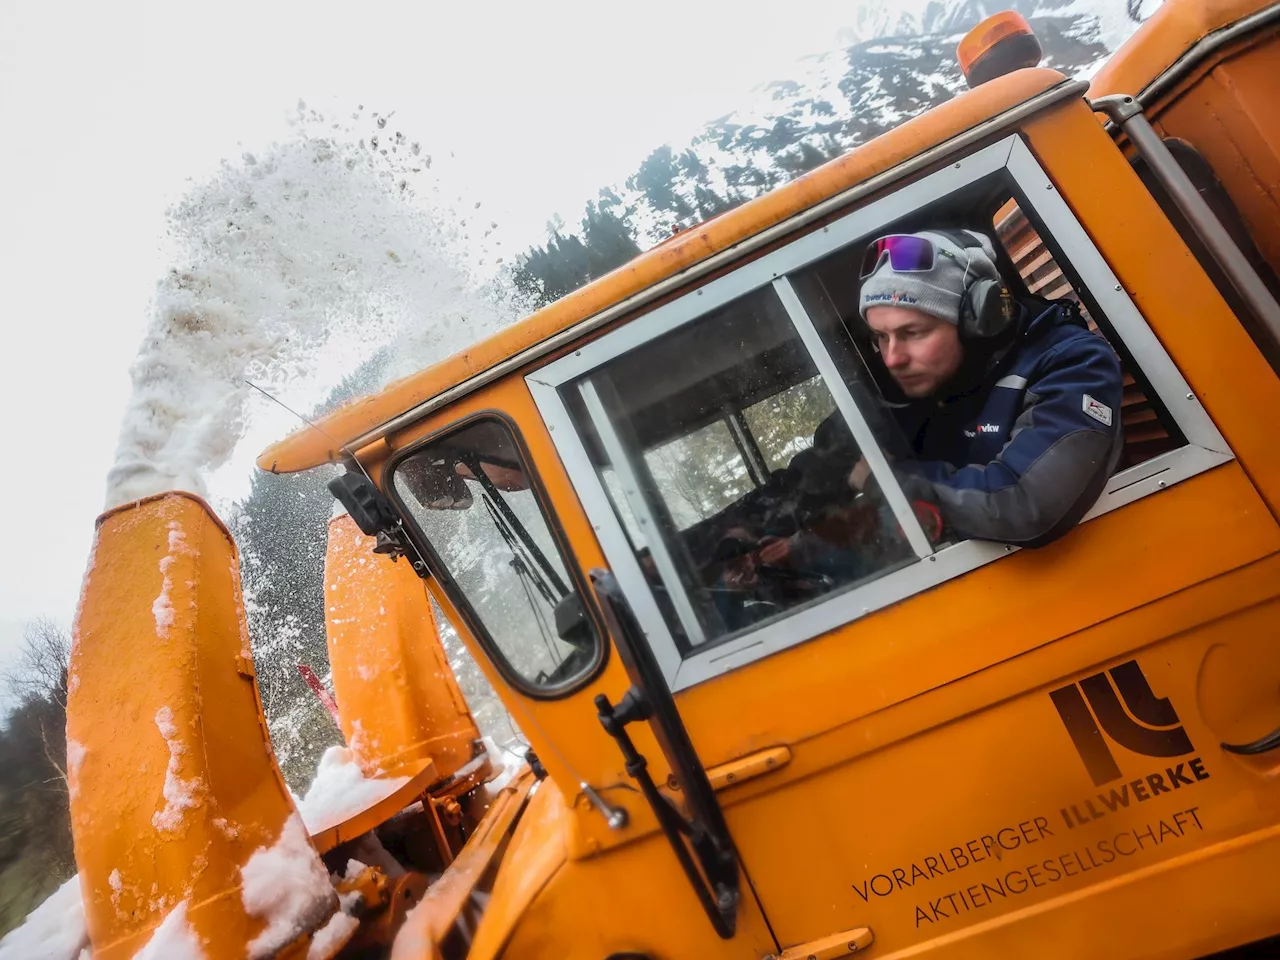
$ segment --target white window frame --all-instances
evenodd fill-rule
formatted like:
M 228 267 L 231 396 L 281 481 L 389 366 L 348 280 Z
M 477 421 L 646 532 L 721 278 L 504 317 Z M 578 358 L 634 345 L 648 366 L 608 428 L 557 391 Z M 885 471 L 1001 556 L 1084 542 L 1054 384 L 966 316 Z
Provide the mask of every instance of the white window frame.
M 526 376 L 527 384 L 611 568 L 628 599 L 673 693 L 821 635 L 1015 551 L 1016 547 L 972 539 L 933 551 L 875 442 L 861 444 L 919 560 L 914 563 L 698 650 L 702 633 L 690 606 L 672 598 L 694 650 L 683 656 L 664 619 L 561 395 L 561 389 L 619 356 L 702 317 L 717 308 L 765 286 L 773 285 L 840 411 L 860 441 L 872 436 L 829 352 L 786 277 L 795 272 L 998 171 L 1005 170 L 1025 195 L 1024 212 L 1038 220 L 1061 250 L 1066 263 L 1084 285 L 1188 441 L 1186 445 L 1129 468 L 1112 477 L 1086 521 L 1235 458 L 1228 445 L 1083 228 L 1022 139 L 1015 134 L 955 160 L 947 166 L 633 320 Z M 664 544 L 656 531 L 645 533 L 664 582 L 677 584 Z M 628 501 L 643 525 L 649 510 L 637 491 L 627 488 L 625 465 L 614 463 Z M 598 403 L 587 410 L 606 447 L 616 438 Z

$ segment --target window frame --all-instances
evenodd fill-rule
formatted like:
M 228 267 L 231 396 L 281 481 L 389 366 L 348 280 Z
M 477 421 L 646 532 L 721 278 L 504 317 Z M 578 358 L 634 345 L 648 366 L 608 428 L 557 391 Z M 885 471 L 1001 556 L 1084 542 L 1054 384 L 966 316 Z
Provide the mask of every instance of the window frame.
M 480 410 L 448 423 L 392 455 L 384 470 L 384 492 L 404 521 L 404 528 L 427 565 L 430 576 L 435 579 L 465 622 L 465 626 L 503 679 L 514 689 L 531 699 L 546 701 L 561 699 L 579 690 L 597 677 L 607 661 L 610 644 L 606 641 L 607 633 L 596 607 L 593 589 L 578 564 L 567 536 L 561 526 L 518 425 L 507 414 L 497 410 Z M 567 682 L 551 687 L 537 687 L 515 669 L 491 635 L 486 624 L 435 549 L 396 487 L 394 474 L 401 464 L 430 445 L 486 420 L 494 421 L 510 432 L 529 482 L 529 488 L 589 623 L 596 643 L 595 659 L 588 668 Z
M 950 161 L 945 167 L 912 182 L 632 320 L 524 377 L 613 573 L 627 596 L 673 693 L 811 639 L 1007 555 L 1019 548 L 989 541 L 969 540 L 933 550 L 895 480 L 884 477 L 890 470 L 820 334 L 792 288 L 788 276 L 1001 170 L 1016 189 L 1017 198 L 1080 295 L 1096 303 L 1111 335 L 1119 339 L 1187 440 L 1186 444 L 1114 475 L 1082 523 L 1235 458 L 1228 445 L 1102 256 L 1021 137 L 1014 134 Z M 919 561 L 762 625 L 683 656 L 661 613 L 560 391 L 621 355 L 665 335 L 765 286 L 773 286 L 833 399 L 864 448 L 876 451 L 867 458 L 883 489 L 893 489 L 902 503 L 892 503 Z M 649 544 L 664 581 L 668 580 L 657 555 L 666 548 Z

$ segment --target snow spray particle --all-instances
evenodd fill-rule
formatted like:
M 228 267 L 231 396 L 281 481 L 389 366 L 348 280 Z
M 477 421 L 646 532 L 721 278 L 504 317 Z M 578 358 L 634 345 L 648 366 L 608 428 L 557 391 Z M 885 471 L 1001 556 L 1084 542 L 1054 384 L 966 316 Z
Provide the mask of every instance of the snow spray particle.
M 261 154 L 226 163 L 167 212 L 174 265 L 157 285 L 150 324 L 131 370 L 133 392 L 124 416 L 115 464 L 108 476 L 107 507 L 175 488 L 203 494 L 207 474 L 228 461 L 247 426 L 249 393 L 244 378 L 276 387 L 314 378 L 326 350 L 336 351 L 349 363 L 359 363 L 400 336 L 426 359 L 439 359 L 512 318 L 481 293 L 465 269 L 449 219 L 428 207 L 413 187 L 427 175 L 422 157 L 408 149 L 391 153 L 361 139 L 299 103 L 296 135 Z

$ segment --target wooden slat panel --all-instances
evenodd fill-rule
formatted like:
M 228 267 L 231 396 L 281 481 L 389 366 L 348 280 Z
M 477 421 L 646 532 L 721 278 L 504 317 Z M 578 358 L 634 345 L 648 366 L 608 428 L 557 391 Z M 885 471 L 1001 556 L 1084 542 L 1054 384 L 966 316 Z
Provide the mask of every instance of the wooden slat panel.
M 1012 198 L 998 212 L 994 220 L 996 235 L 1009 253 L 1029 292 L 1051 299 L 1067 297 L 1078 301 L 1076 294 L 1037 232 Z M 1120 415 L 1125 434 L 1125 452 L 1119 468 L 1141 462 L 1173 448 L 1177 445 L 1160 421 L 1156 408 L 1137 384 L 1134 377 L 1126 370 Z M 1081 303 L 1081 312 L 1092 331 L 1102 334 Z

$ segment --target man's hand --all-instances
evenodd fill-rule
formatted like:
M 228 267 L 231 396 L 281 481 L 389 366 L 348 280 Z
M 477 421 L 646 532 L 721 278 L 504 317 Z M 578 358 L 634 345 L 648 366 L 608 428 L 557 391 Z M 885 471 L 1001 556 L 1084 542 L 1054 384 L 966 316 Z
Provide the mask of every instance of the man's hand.
M 861 493 L 872 475 L 871 470 L 865 458 L 861 458 L 854 466 L 848 478 L 848 483 L 851 488 Z
M 791 551 L 791 545 L 788 539 L 771 536 L 766 536 L 761 540 L 762 546 L 757 554 L 759 561 L 763 564 L 771 566 L 782 566 L 787 565 Z

